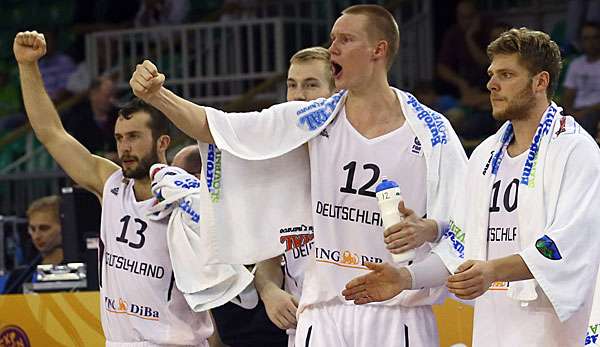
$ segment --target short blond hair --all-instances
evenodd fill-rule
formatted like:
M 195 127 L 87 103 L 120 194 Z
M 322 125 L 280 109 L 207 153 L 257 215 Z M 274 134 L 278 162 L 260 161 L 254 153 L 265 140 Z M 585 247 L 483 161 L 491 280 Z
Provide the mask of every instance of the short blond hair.
M 30 218 L 32 214 L 39 212 L 50 212 L 56 219 L 56 221 L 60 221 L 60 206 L 61 198 L 56 195 L 49 196 L 43 197 L 33 201 L 29 206 L 26 212 L 27 217 Z
M 388 44 L 388 49 L 386 53 L 387 62 L 386 63 L 387 70 L 389 71 L 399 50 L 400 36 L 398 25 L 393 15 L 388 10 L 381 6 L 378 5 L 363 4 L 351 6 L 342 11 L 342 14 L 359 15 L 363 15 L 367 17 L 368 23 L 366 30 L 370 39 L 379 40 L 385 40 Z
M 314 60 L 319 60 L 325 62 L 327 67 L 330 67 L 330 60 L 331 56 L 329 51 L 325 48 L 318 46 L 306 48 L 300 50 L 293 55 L 290 59 L 290 64 L 308 62 Z M 327 68 L 325 72 L 327 76 L 331 90 L 335 90 L 335 81 L 331 69 Z

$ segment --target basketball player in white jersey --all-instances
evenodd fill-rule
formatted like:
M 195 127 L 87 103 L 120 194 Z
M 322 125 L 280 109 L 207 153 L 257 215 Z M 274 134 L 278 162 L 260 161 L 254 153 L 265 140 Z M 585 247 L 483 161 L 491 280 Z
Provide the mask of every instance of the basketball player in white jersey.
M 264 303 L 269 318 L 279 329 L 286 329 L 289 336 L 288 345 L 294 346 L 298 304 L 301 295 L 302 285 L 310 252 L 313 246 L 314 233 L 311 226 L 304 230 L 300 228 L 296 231 L 286 232 L 281 238 L 286 250 L 283 256 L 284 272 L 281 266 L 281 256 L 258 263 L 254 283 L 259 294 Z M 327 98 L 335 92 L 335 82 L 333 78 L 330 61 L 330 53 L 323 47 L 310 47 L 297 52 L 291 57 L 287 80 L 287 101 L 305 101 L 320 98 Z M 283 284 L 285 289 L 281 289 Z
M 23 98 L 29 120 L 38 139 L 71 178 L 78 184 L 96 195 L 103 202 L 99 251 L 101 316 L 107 346 L 158 346 L 163 345 L 208 346 L 206 340 L 213 330 L 208 313 L 193 313 L 175 286 L 166 239 L 167 221 L 158 222 L 148 219 L 148 209 L 154 202 L 150 187 L 148 171 L 152 163 L 166 163 L 165 152 L 170 142 L 168 131 L 169 123 L 162 113 L 139 99 L 134 99 L 120 111 L 115 127 L 115 136 L 121 167 L 106 159 L 92 154 L 64 130 L 59 117 L 44 87 L 37 62 L 46 52 L 46 43 L 43 35 L 34 31 L 18 33 L 14 41 L 14 52 L 19 68 Z
M 163 111 L 176 125 L 190 136 L 206 143 L 214 143 L 217 116 L 236 129 L 243 131 L 226 140 L 236 141 L 240 135 L 249 140 L 259 138 L 262 124 L 272 119 L 289 119 L 324 104 L 331 105 L 337 116 L 325 130 L 308 142 L 309 146 L 314 237 L 311 261 L 305 274 L 296 333 L 296 346 L 438 346 L 437 328 L 431 306 L 440 299 L 441 293 L 417 290 L 402 294 L 386 303 L 358 307 L 341 296 L 346 281 L 366 271 L 365 262 L 392 262 L 392 257 L 384 245 L 382 224 L 373 188 L 383 175 L 394 178 L 400 184 L 404 199 L 420 215 L 444 215 L 453 198 L 450 189 L 461 178 L 467 159 L 456 135 L 447 120 L 403 92 L 389 87 L 387 75 L 399 46 L 399 31 L 393 16 L 382 7 L 375 5 L 356 5 L 345 10 L 332 29 L 330 51 L 336 87 L 348 91 L 319 102 L 292 102 L 274 106 L 260 113 L 231 117 L 219 111 L 196 105 L 177 96 L 162 86 L 165 78 L 150 61 L 146 61 L 138 66 L 130 81 L 134 94 Z M 413 234 L 405 240 L 408 247 L 418 247 L 418 257 L 424 257 L 430 249 L 429 243 L 439 239 L 435 229 L 432 233 Z M 448 169 L 442 155 L 452 155 L 454 168 Z M 314 119 L 320 121 L 326 113 L 317 113 Z M 344 102 L 343 106 L 336 104 L 341 97 Z M 428 155 L 439 150 L 439 156 Z M 430 152 L 424 153 L 424 143 Z M 425 126 L 424 119 L 431 121 Z

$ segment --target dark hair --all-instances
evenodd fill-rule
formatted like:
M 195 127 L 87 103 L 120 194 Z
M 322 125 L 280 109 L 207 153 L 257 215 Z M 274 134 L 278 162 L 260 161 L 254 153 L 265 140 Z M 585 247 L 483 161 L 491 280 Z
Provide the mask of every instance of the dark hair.
M 520 62 L 529 72 L 532 76 L 545 70 L 550 75 L 550 83 L 547 92 L 547 97 L 549 101 L 554 94 L 558 86 L 558 79 L 562 64 L 560 50 L 557 44 L 545 32 L 531 30 L 523 27 L 519 29 L 514 28 L 505 32 L 499 37 L 488 45 L 487 50 L 487 55 L 491 61 L 495 55 L 504 54 L 518 54 Z
M 394 17 L 390 12 L 383 7 L 378 5 L 368 5 L 364 4 L 351 6 L 342 11 L 342 14 L 364 15 L 368 18 L 368 22 L 367 30 L 370 38 L 378 40 L 384 39 L 388 44 L 387 59 L 386 63 L 388 71 L 393 64 L 396 55 L 399 49 L 400 36 L 398 26 Z
M 151 129 L 153 138 L 157 140 L 159 136 L 169 134 L 170 123 L 168 119 L 161 111 L 140 99 L 135 96 L 134 98 L 121 107 L 122 108 L 118 111 L 118 115 L 128 120 L 132 118 L 134 113 L 142 111 L 148 113 L 150 118 L 147 126 Z

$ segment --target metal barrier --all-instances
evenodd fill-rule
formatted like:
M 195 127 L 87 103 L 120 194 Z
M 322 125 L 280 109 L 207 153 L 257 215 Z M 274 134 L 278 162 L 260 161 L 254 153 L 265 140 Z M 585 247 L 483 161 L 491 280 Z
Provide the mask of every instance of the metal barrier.
M 198 103 L 219 106 L 241 97 L 247 90 L 260 83 L 287 71 L 287 59 L 298 49 L 319 44 L 327 40 L 329 29 L 326 19 L 278 18 L 240 20 L 235 22 L 202 23 L 186 25 L 100 32 L 91 34 L 86 37 L 86 54 L 94 77 L 110 71 L 115 72 L 118 88 L 128 90 L 130 76 L 136 65 L 146 59 L 156 63 L 160 71 L 167 75 L 167 86 L 182 97 Z M 278 87 L 258 95 L 259 99 L 281 100 L 284 94 L 283 83 Z
M 60 194 L 60 187 L 66 186 L 69 180 L 65 173 L 59 170 L 53 171 L 47 171 L 27 172 L 22 172 L 10 174 L 0 174 L 0 215 L 11 215 L 24 216 L 26 210 L 29 204 L 32 201 L 40 197 L 56 194 Z

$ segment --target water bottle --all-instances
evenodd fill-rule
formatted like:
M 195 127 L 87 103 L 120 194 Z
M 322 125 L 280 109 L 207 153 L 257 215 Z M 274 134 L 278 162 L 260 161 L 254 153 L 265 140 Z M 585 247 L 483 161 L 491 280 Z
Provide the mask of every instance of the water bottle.
M 384 228 L 385 229 L 389 228 L 389 227 L 402 221 L 404 217 L 398 210 L 398 203 L 403 200 L 400 189 L 397 183 L 384 177 L 383 178 L 376 188 L 376 197 L 377 197 Z M 397 263 L 409 261 L 415 259 L 415 250 L 412 249 L 399 254 L 392 254 L 393 261 Z

